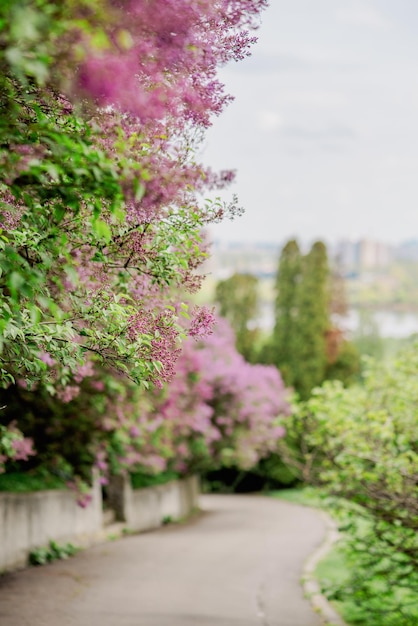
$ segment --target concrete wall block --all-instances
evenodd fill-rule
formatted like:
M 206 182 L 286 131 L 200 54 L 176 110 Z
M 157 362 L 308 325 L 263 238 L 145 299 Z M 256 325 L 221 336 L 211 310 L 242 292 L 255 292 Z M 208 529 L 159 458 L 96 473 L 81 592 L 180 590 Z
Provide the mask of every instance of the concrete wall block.
M 161 520 L 170 519 L 177 520 L 183 517 L 181 503 L 181 492 L 182 490 L 181 481 L 176 481 L 157 487 L 159 493 L 160 503 L 159 501 L 160 511 Z
M 0 519 L 1 523 L 0 528 L 1 535 L 0 550 L 0 572 L 9 564 L 23 565 L 26 561 L 27 555 L 27 548 L 29 544 L 29 527 L 26 502 L 22 496 L 18 496 L 10 497 L 11 493 L 4 497 L 0 493 Z
M 129 516 L 126 521 L 129 528 L 136 531 L 143 531 L 158 528 L 162 523 L 162 519 L 160 507 L 160 495 L 156 487 L 137 490 L 132 490 L 132 501 L 129 510 Z
M 186 517 L 198 504 L 199 483 L 197 477 L 190 477 L 186 479 L 171 482 L 153 487 L 133 490 L 128 477 L 116 477 L 111 479 L 112 486 L 109 490 L 109 494 L 113 493 L 111 500 L 117 503 L 118 509 L 121 513 L 120 519 L 126 522 L 129 529 L 135 531 L 143 531 L 157 528 L 167 519 L 176 520 Z
M 77 504 L 74 493 L 67 491 L 55 490 L 30 493 L 0 493 L 0 572 L 25 565 L 31 551 L 35 548 L 47 545 L 52 540 L 58 543 L 74 543 L 78 545 L 87 545 L 93 543 L 102 526 L 102 506 L 101 487 L 95 475 L 92 493 L 92 502 L 84 509 Z

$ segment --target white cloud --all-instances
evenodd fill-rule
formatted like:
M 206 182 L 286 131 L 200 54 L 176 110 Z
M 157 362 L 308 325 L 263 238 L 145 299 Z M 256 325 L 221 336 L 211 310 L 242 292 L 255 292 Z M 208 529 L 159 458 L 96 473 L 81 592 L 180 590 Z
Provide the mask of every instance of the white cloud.
M 347 96 L 342 90 L 322 89 L 320 87 L 310 88 L 300 88 L 296 89 L 291 87 L 289 88 L 284 87 L 278 95 L 278 101 L 284 105 L 297 106 L 303 106 L 307 109 L 314 107 L 322 109 L 332 109 L 341 107 L 347 103 Z
M 268 132 L 275 131 L 284 126 L 283 120 L 280 114 L 274 111 L 268 110 L 261 110 L 263 111 L 258 111 L 256 116 L 257 120 L 257 125 L 259 129 L 263 131 Z
M 384 15 L 374 8 L 370 6 L 358 5 L 341 8 L 336 10 L 335 14 L 337 21 L 350 25 L 366 27 L 375 30 L 386 31 L 390 29 L 391 25 Z

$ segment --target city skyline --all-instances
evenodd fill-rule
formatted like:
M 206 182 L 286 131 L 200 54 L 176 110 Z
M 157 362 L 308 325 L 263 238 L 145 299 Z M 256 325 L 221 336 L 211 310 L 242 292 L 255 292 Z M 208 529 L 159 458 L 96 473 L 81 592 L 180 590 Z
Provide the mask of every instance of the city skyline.
M 236 99 L 209 131 L 201 159 L 215 169 L 237 168 L 237 181 L 226 196 L 236 192 L 247 213 L 233 222 L 212 226 L 210 232 L 212 239 L 272 241 L 294 237 L 305 239 L 376 238 L 392 243 L 418 236 L 418 223 L 415 215 L 418 204 L 418 126 L 417 122 L 418 80 L 416 73 L 418 50 L 415 34 L 418 26 L 418 5 L 411 0 L 353 0 L 348 6 L 344 0 L 322 0 L 320 4 L 302 0 L 275 0 L 266 11 L 251 58 L 223 70 L 221 78 Z
M 382 270 L 386 272 L 395 262 L 404 261 L 418 263 L 418 240 L 405 240 L 396 245 L 392 245 L 382 241 L 363 238 L 358 239 L 339 239 L 332 242 L 325 242 L 330 263 L 341 270 L 345 276 L 355 276 Z M 220 279 L 226 278 L 235 273 L 248 273 L 261 277 L 274 276 L 277 270 L 277 264 L 283 247 L 287 240 L 277 242 L 237 241 L 226 241 L 218 240 L 213 242 L 211 255 L 205 265 L 205 270 Z M 302 242 L 297 240 L 302 253 L 306 255 L 314 241 Z

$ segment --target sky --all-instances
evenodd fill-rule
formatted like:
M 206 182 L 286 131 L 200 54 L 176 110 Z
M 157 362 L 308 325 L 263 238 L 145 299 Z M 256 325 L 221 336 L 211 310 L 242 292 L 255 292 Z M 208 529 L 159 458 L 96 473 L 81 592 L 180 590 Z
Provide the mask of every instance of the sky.
M 303 241 L 321 238 L 327 241 L 366 238 L 393 243 L 418 237 L 418 0 L 270 0 L 270 7 L 265 11 L 251 57 L 222 69 L 220 77 L 235 100 L 214 123 L 207 135 L 200 157 L 215 169 L 237 169 L 237 179 L 228 194 L 237 193 L 246 214 L 242 217 L 211 227 L 211 238 L 225 242 L 274 242 L 296 237 Z

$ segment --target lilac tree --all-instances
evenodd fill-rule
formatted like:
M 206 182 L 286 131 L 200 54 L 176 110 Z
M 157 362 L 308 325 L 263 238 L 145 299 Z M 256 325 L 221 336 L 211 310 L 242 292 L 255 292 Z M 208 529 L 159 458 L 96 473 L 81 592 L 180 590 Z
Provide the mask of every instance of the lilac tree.
M 0 381 L 4 389 L 18 385 L 31 389 L 41 385 L 47 392 L 67 400 L 75 396 L 85 369 L 100 364 L 145 386 L 170 380 L 180 343 L 189 331 L 178 321 L 189 314 L 178 295 L 178 288 L 197 289 L 200 280 L 194 271 L 207 254 L 200 233 L 207 223 L 238 211 L 235 200 L 228 207 L 220 202 L 198 202 L 205 189 L 222 187 L 231 180 L 231 172 L 215 174 L 196 161 L 196 149 L 205 129 L 230 99 L 216 77 L 217 68 L 228 61 L 244 58 L 254 38 L 249 35 L 266 0 L 158 0 L 77 0 L 69 4 L 60 0 L 5 0 L 0 6 L 0 290 Z M 190 323 L 194 333 L 205 327 L 205 315 L 201 313 Z M 11 419 L 4 411 L 1 418 L 6 427 Z
M 229 100 L 215 76 L 218 65 L 244 57 L 252 40 L 247 30 L 265 3 L 240 1 L 196 2 L 191 0 L 150 2 L 144 0 L 85 2 L 66 3 L 41 0 L 23 0 L 1 4 L 1 93 L 2 121 L 0 199 L 2 286 L 2 381 L 8 385 L 20 371 L 29 385 L 43 377 L 46 370 L 41 354 L 48 354 L 55 362 L 59 384 L 65 384 L 90 353 L 139 382 L 168 379 L 172 370 L 171 355 L 181 331 L 177 323 L 180 303 L 169 293 L 172 287 L 196 288 L 198 281 L 194 271 L 205 255 L 199 234 L 207 222 L 223 217 L 227 208 L 218 203 L 199 204 L 197 197 L 207 185 L 216 187 L 231 179 L 229 174 L 214 175 L 195 161 L 195 148 L 202 131 Z

